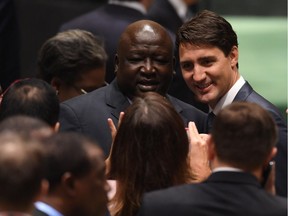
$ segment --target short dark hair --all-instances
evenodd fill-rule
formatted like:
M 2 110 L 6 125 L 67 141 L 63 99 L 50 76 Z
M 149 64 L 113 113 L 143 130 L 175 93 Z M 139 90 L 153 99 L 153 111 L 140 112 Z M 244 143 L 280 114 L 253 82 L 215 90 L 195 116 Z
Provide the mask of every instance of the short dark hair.
M 59 101 L 55 91 L 48 83 L 42 80 L 34 78 L 26 79 L 20 80 L 10 86 L 4 94 L 0 106 L 0 121 L 8 117 L 18 115 L 25 115 L 37 118 L 42 120 L 47 123 L 51 126 L 53 126 L 58 122 L 60 106 L 59 108 Z
M 14 210 L 21 209 L 30 208 L 38 194 L 40 194 L 41 188 L 41 183 L 44 177 L 43 162 L 44 152 L 39 143 L 34 140 L 25 138 L 16 133 L 6 132 L 4 133 L 0 133 L 0 172 L 0 204 L 14 206 Z
M 59 33 L 55 36 L 47 40 L 42 46 L 38 55 L 38 76 L 42 79 L 50 83 L 53 77 L 57 77 L 69 85 L 73 84 L 78 78 L 80 74 L 91 69 L 96 68 L 105 67 L 107 59 L 107 55 L 104 49 L 102 42 L 91 33 L 84 30 L 75 29 L 73 30 L 69 30 Z
M 195 17 L 183 24 L 179 29 L 176 38 L 176 45 L 178 48 L 181 44 L 206 45 L 211 46 L 215 46 L 222 50 L 225 56 L 228 56 L 234 45 L 238 47 L 238 43 L 237 36 L 230 23 L 222 17 L 215 13 L 207 10 L 202 10 L 204 11 L 198 13 Z
M 33 117 L 20 115 L 16 115 L 14 116 L 8 117 L 4 119 L 4 120 L 0 122 L 0 133 L 7 132 L 13 132 L 21 135 L 22 136 L 29 138 L 31 137 L 37 139 L 42 139 L 49 136 L 53 133 L 53 130 L 50 125 L 49 125 L 40 119 L 38 119 Z
M 257 168 L 263 166 L 272 149 L 275 145 L 277 140 L 277 132 L 275 122 L 268 112 L 258 105 L 254 103 L 242 102 L 235 102 L 221 110 L 214 120 L 212 131 L 212 139 L 214 140 L 216 153 L 219 159 L 234 166 L 248 171 L 252 171 Z
M 54 191 L 56 187 L 60 185 L 62 176 L 67 172 L 69 172 L 77 177 L 81 177 L 90 172 L 93 167 L 85 146 L 89 145 L 93 145 L 97 146 L 94 142 L 82 135 L 77 133 L 71 132 L 60 132 L 54 134 L 46 139 L 43 143 L 46 151 L 45 166 L 45 176 L 49 183 L 49 191 L 52 192 Z
M 183 121 L 168 99 L 154 92 L 147 92 L 141 97 L 137 97 L 125 112 L 124 117 L 118 129 L 112 149 L 111 156 L 111 166 L 110 173 L 111 177 L 116 179 L 119 186 L 119 191 L 117 187 L 116 200 L 123 202 L 123 207 L 117 215 L 134 215 L 140 204 L 140 201 L 144 192 L 160 189 L 179 184 L 187 183 L 190 179 L 190 169 L 187 160 L 189 148 L 188 138 Z

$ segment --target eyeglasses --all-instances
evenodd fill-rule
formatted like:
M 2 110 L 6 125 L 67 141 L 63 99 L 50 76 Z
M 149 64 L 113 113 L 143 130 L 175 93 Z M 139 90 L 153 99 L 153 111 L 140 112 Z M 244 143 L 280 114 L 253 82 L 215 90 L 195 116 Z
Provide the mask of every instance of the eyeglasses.
M 73 88 L 81 94 L 86 94 L 93 91 L 94 90 L 98 89 L 96 88 L 89 90 L 85 90 L 82 88 L 75 86 L 77 85 L 72 85 Z M 104 82 L 104 84 L 103 84 L 98 88 L 104 87 L 110 84 L 106 83 L 108 82 Z

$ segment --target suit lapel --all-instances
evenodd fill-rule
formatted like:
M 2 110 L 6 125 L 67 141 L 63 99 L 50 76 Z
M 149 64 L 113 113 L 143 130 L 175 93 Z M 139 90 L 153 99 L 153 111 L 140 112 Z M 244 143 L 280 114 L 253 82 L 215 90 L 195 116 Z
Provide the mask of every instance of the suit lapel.
M 125 111 L 125 110 L 130 104 L 128 100 L 124 94 L 119 90 L 116 79 L 114 79 L 108 87 L 106 92 L 105 94 L 105 98 L 107 106 L 111 108 L 111 115 L 115 117 L 117 119 L 119 119 L 120 112 Z
M 246 101 L 247 97 L 253 92 L 253 89 L 250 84 L 246 81 L 246 82 L 239 91 L 235 97 L 233 101 Z

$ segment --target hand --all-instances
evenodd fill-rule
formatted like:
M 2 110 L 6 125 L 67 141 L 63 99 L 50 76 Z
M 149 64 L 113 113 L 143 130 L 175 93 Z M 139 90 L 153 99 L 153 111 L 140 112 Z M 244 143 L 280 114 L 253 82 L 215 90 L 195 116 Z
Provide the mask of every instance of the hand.
M 108 174 L 110 170 L 110 159 L 113 147 L 114 140 L 116 136 L 117 132 L 117 129 L 112 119 L 108 117 L 107 122 L 111 132 L 112 142 L 110 150 L 109 155 L 105 161 L 106 165 L 106 174 Z M 118 123 L 117 127 L 118 125 L 118 129 L 122 121 L 124 116 L 124 112 L 120 112 L 120 114 Z
M 188 127 L 189 145 L 190 143 L 189 160 L 193 179 L 193 182 L 199 182 L 204 180 L 210 175 L 211 171 L 209 165 L 207 147 L 207 141 L 210 135 L 206 134 L 199 134 L 199 133 L 196 126 L 194 122 L 189 122 Z

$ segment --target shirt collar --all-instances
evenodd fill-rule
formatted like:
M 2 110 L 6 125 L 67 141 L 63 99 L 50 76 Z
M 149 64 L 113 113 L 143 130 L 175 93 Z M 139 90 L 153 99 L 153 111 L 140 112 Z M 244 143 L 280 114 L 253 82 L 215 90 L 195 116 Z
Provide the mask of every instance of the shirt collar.
M 121 2 L 117 0 L 109 0 L 108 3 L 111 4 L 119 5 L 127 7 L 132 8 L 139 11 L 143 14 L 147 14 L 147 11 L 143 4 L 142 4 L 138 2 L 125 1 L 121 1 Z
M 179 17 L 183 20 L 187 19 L 186 18 L 186 16 L 188 9 L 187 5 L 182 1 L 184 0 L 168 0 L 173 7 L 176 11 Z
M 51 206 L 43 202 L 39 201 L 38 201 L 35 203 L 34 204 L 38 210 L 39 210 L 49 215 L 50 216 L 65 216 Z
M 212 170 L 213 173 L 223 171 L 229 171 L 232 172 L 230 171 L 237 172 L 242 172 L 244 171 L 238 168 L 230 167 L 218 167 Z
M 210 107 L 210 111 L 214 111 L 213 112 L 216 116 L 220 111 L 223 108 L 228 105 L 232 103 L 235 97 L 239 91 L 245 83 L 245 81 L 243 77 L 241 75 L 240 77 L 232 87 L 219 101 L 216 105 L 214 109 L 212 110 Z

